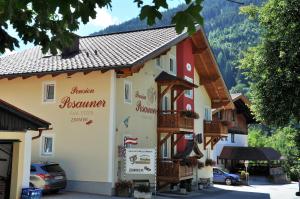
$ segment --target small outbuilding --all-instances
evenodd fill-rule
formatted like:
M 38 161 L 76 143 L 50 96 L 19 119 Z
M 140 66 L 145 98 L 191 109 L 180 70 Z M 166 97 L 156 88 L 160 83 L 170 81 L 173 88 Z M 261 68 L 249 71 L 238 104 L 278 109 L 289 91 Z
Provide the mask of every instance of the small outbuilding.
M 50 128 L 50 123 L 37 117 L 14 106 L 0 99 L 0 199 L 13 199 L 20 198 L 22 188 L 29 187 L 30 172 L 31 156 L 31 147 L 32 135 L 27 131 L 38 131 L 41 136 L 42 131 Z M 38 138 L 39 136 L 35 137 Z
M 270 147 L 248 147 L 228 146 L 224 146 L 219 158 L 224 164 L 225 168 L 232 172 L 236 172 L 242 169 L 241 167 L 244 167 L 244 161 L 248 160 L 252 162 L 251 165 L 251 174 L 260 175 L 268 175 L 266 176 L 272 175 L 272 171 L 275 168 L 280 168 L 280 163 L 283 159 L 280 153 L 274 149 Z

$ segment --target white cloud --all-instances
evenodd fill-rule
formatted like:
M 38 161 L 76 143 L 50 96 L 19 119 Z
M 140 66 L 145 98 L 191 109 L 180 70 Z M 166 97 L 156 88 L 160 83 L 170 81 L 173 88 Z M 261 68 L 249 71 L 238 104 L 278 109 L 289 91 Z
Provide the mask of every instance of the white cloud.
M 120 21 L 117 17 L 112 16 L 110 12 L 105 8 L 98 8 L 96 9 L 97 13 L 96 18 L 91 20 L 90 20 L 89 24 L 94 26 L 98 26 L 100 28 L 105 28 L 111 25 L 117 24 L 121 22 Z

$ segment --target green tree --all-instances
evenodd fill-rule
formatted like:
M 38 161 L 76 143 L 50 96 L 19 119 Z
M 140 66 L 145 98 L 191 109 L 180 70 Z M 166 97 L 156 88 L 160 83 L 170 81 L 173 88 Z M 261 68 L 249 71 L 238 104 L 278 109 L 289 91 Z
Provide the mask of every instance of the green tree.
M 300 118 L 300 38 L 300 7 L 299 0 L 270 0 L 261 7 L 253 6 L 248 6 L 241 9 L 242 12 L 249 14 L 249 18 L 256 19 L 259 25 L 261 38 L 258 45 L 249 49 L 245 54 L 245 56 L 241 61 L 241 68 L 245 71 L 244 73 L 250 81 L 250 93 L 252 101 L 252 109 L 257 119 L 271 125 L 284 126 L 293 121 L 299 122 Z
M 0 0 L 0 52 L 4 52 L 6 48 L 14 51 L 14 48 L 19 46 L 18 40 L 7 32 L 8 25 L 11 25 L 15 29 L 19 36 L 25 43 L 30 42 L 34 43 L 34 45 L 41 45 L 43 52 L 51 51 L 51 53 L 56 54 L 58 49 L 68 46 L 74 38 L 73 32 L 79 28 L 80 21 L 86 24 L 90 19 L 96 17 L 96 10 L 97 6 L 101 8 L 103 7 L 107 7 L 111 8 L 111 4 L 112 0 L 49 0 L 42 1 L 40 0 Z M 203 0 L 184 0 L 187 5 L 185 9 L 178 12 L 172 17 L 172 23 L 174 23 L 177 32 L 182 32 L 186 26 L 189 33 L 195 32 L 195 23 L 201 24 L 203 23 L 203 19 L 200 13 L 202 9 L 201 5 Z M 167 0 L 153 0 L 151 4 L 145 4 L 144 0 L 132 0 L 140 9 L 140 14 L 139 16 L 141 20 L 145 19 L 149 25 L 153 25 L 157 19 L 162 19 L 161 9 L 163 8 L 167 9 L 168 5 Z
M 249 128 L 248 142 L 249 146 L 256 147 L 271 147 L 280 152 L 284 159 L 282 166 L 292 180 L 297 181 L 300 177 L 300 151 L 299 149 L 300 145 L 299 141 L 300 137 L 300 130 L 291 126 L 283 127 L 274 130 L 271 136 L 266 136 L 266 133 L 262 129 L 258 128 Z

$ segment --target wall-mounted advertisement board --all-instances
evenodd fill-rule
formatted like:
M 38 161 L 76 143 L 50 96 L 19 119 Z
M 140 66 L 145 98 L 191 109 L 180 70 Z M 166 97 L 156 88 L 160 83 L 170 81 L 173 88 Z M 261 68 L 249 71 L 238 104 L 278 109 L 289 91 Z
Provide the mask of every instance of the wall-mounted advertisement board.
M 127 148 L 126 151 L 126 173 L 129 174 L 141 174 L 145 175 L 146 174 L 155 175 L 156 173 L 156 150 L 154 149 L 145 149 L 131 148 Z

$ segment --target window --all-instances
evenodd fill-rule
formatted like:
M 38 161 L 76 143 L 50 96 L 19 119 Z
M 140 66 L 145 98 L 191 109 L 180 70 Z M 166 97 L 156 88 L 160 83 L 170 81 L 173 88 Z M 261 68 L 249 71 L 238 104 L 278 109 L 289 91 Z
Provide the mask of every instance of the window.
M 53 82 L 45 82 L 43 85 L 43 102 L 54 102 L 55 100 L 55 83 Z
M 165 141 L 162 147 L 163 147 L 162 152 L 163 153 L 162 156 L 164 158 L 168 158 L 168 141 Z
M 168 98 L 169 97 L 165 96 L 163 98 L 162 108 L 161 106 L 162 110 L 163 111 L 169 110 L 168 109 Z
M 221 111 L 217 112 L 217 116 L 219 120 L 220 120 L 224 119 L 222 118 L 223 114 L 222 115 L 223 111 L 219 110 Z
M 191 99 L 193 98 L 193 90 L 186 90 L 184 91 L 185 93 L 184 92 L 185 97 L 187 97 Z M 193 83 L 193 79 L 187 76 L 186 76 L 183 78 L 189 82 Z
M 204 119 L 207 121 L 211 121 L 212 119 L 211 112 L 211 108 L 207 107 L 205 107 L 204 110 Z
M 156 57 L 155 63 L 156 61 L 156 66 L 160 68 L 162 68 L 161 62 L 161 58 L 159 56 L 157 59 Z
M 41 146 L 42 155 L 46 156 L 50 156 L 53 155 L 54 151 L 53 148 L 54 150 L 54 137 L 51 135 L 45 135 L 43 136 L 42 137 L 42 148 Z
M 125 80 L 124 83 L 124 102 L 130 104 L 132 103 L 132 83 L 129 81 Z
M 232 111 L 232 121 L 235 121 L 236 119 L 236 113 L 233 109 Z
M 235 141 L 235 134 L 231 133 L 231 143 L 234 143 Z
M 170 58 L 169 67 L 170 73 L 175 74 L 173 75 L 177 75 L 177 70 L 175 60 L 176 59 Z

